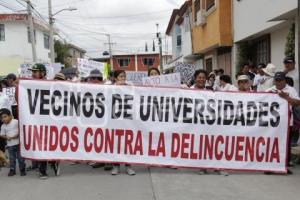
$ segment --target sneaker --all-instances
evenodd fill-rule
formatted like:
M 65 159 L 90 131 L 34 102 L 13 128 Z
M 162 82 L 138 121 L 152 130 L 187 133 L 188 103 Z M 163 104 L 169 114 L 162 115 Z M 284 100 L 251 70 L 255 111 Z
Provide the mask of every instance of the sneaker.
M 47 176 L 49 175 L 40 173 L 39 177 L 41 180 L 45 180 L 49 177 Z
M 109 171 L 113 169 L 113 165 L 111 164 L 105 164 L 104 170 L 107 171 Z
M 20 176 L 26 176 L 27 174 L 25 170 L 20 172 Z
M 101 168 L 105 166 L 105 164 L 103 163 L 95 163 L 91 165 L 92 167 L 92 168 L 96 169 L 97 168 Z
M 225 171 L 221 171 L 217 170 L 215 172 L 219 175 L 225 176 L 229 176 L 229 173 Z
M 129 176 L 132 176 L 136 174 L 134 170 L 130 167 L 126 167 L 126 171 Z
M 113 166 L 113 169 L 111 171 L 111 175 L 118 175 L 120 170 L 120 167 L 118 166 Z
M 8 174 L 9 177 L 16 175 L 16 173 L 12 170 L 10 170 Z
M 208 171 L 205 169 L 201 169 L 203 170 L 199 170 L 198 173 L 199 175 L 203 175 L 208 174 Z
M 54 172 L 55 176 L 59 176 L 60 174 L 60 169 L 59 164 L 60 163 L 56 162 L 53 167 Z

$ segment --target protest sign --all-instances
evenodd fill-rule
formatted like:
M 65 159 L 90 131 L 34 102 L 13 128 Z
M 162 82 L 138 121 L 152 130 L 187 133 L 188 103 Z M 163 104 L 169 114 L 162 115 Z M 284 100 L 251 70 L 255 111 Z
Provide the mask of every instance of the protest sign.
M 193 76 L 195 72 L 195 66 L 191 64 L 181 62 L 177 62 L 175 65 L 174 72 L 176 73 L 180 73 L 181 79 L 182 82 L 188 85 L 190 85 L 191 81 L 192 79 L 193 81 Z
M 143 78 L 148 76 L 148 72 L 142 71 L 137 72 L 133 71 L 126 71 L 126 82 L 137 85 L 142 85 L 143 83 Z
M 146 77 L 142 79 L 143 81 L 143 85 L 148 86 L 155 86 L 172 87 L 179 87 L 181 86 L 181 82 L 180 73 L 175 73 L 171 74 L 163 75 L 158 76 Z
M 80 78 L 84 78 L 88 77 L 91 71 L 95 69 L 97 69 L 102 73 L 104 72 L 104 68 L 106 63 L 98 62 L 91 60 L 78 58 L 78 66 L 79 74 Z
M 46 63 L 42 63 L 45 65 L 46 69 L 47 79 L 49 80 L 53 80 L 54 76 L 61 71 L 62 65 L 59 63 L 52 63 L 54 64 Z M 30 78 L 32 77 L 32 73 L 31 69 L 33 65 L 32 63 L 23 63 L 25 64 L 21 64 L 20 67 L 19 72 L 20 78 Z
M 198 168 L 217 169 L 249 170 L 286 172 L 287 136 L 289 121 L 288 117 L 289 109 L 288 103 L 276 94 L 262 93 L 231 93 L 172 88 L 156 88 L 125 86 L 85 84 L 79 83 L 43 81 L 31 80 L 20 80 L 19 87 L 19 120 L 21 153 L 24 158 L 39 160 L 64 160 L 105 162 Z
M 32 66 L 32 64 L 28 63 L 23 63 L 25 64 L 21 64 L 19 70 L 19 74 L 20 78 L 31 78 L 31 76 L 32 72 L 30 70 Z
M 16 88 L 14 87 L 5 87 L 7 88 L 3 88 L 3 93 L 7 96 L 9 97 L 10 104 L 13 105 L 17 105 L 16 98 L 15 99 L 15 94 Z

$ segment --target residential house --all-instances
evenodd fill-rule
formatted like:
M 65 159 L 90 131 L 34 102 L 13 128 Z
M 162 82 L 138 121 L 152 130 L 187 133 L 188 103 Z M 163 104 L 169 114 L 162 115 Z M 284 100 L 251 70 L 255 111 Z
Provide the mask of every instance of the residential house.
M 285 56 L 285 49 L 287 41 L 287 37 L 290 32 L 294 35 L 296 45 L 298 42 L 298 29 L 299 23 L 297 19 L 297 15 L 298 1 L 296 0 L 249 0 L 233 0 L 234 42 L 234 58 L 233 71 L 238 72 L 241 68 L 242 63 L 246 61 L 256 65 L 260 63 L 266 63 L 264 64 L 272 63 L 278 67 L 278 71 L 283 69 L 283 60 Z M 295 56 L 298 55 L 298 48 L 295 47 Z M 299 92 L 299 84 L 297 81 L 296 86 Z M 295 24 L 295 32 L 291 31 Z M 298 57 L 296 56 L 296 62 L 299 63 Z M 297 67 L 296 74 L 299 74 Z
M 30 32 L 27 14 L 0 14 L 0 65 L 1 69 L 0 71 L 0 75 L 4 75 L 8 72 L 16 72 L 21 63 L 28 62 L 32 62 L 33 60 L 31 43 Z M 36 45 L 37 59 L 38 62 L 50 62 L 49 53 L 49 30 L 47 26 L 43 23 L 37 19 L 34 19 L 34 33 Z
M 188 0 L 178 9 L 174 9 L 171 16 L 166 32 L 166 34 L 172 38 L 172 60 L 164 67 L 164 71 L 174 67 L 178 63 L 182 62 L 192 64 L 196 64 L 195 61 L 202 58 L 198 55 L 193 55 L 192 48 L 192 37 L 191 33 L 192 15 L 192 0 Z M 202 62 L 198 62 L 198 68 L 203 68 Z
M 226 74 L 231 74 L 232 53 L 231 55 L 233 41 L 232 43 L 232 0 L 192 0 L 192 14 L 193 18 L 192 29 L 192 44 L 193 54 L 202 56 L 204 69 L 210 72 L 214 69 L 220 68 L 224 69 Z
M 159 68 L 160 62 L 160 58 L 159 53 L 153 52 L 147 52 L 129 53 L 125 53 L 115 52 L 112 57 L 113 57 L 113 70 L 116 70 L 121 69 L 127 71 L 148 71 L 148 69 L 152 67 Z M 95 61 L 104 62 L 110 63 L 110 57 L 108 56 L 104 56 L 100 58 L 96 58 L 92 59 Z M 169 55 L 164 55 L 166 56 L 163 56 L 164 64 L 169 59 Z
M 69 47 L 67 55 L 72 59 L 72 66 L 76 66 L 77 64 L 77 59 L 80 58 L 84 58 L 86 53 L 87 52 L 83 49 L 73 44 L 68 43 L 70 44 L 68 44 Z

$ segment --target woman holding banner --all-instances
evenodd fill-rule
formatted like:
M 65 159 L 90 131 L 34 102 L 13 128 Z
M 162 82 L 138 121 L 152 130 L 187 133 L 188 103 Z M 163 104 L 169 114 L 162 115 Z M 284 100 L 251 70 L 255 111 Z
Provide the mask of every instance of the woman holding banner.
M 161 75 L 159 70 L 156 68 L 153 67 L 149 69 L 148 72 L 148 77 L 159 76 Z
M 207 90 L 206 86 L 207 76 L 207 72 L 204 70 L 203 70 L 199 69 L 201 70 L 196 70 L 194 74 L 194 78 L 195 84 L 191 87 L 192 89 L 201 90 Z M 206 169 L 202 169 L 197 173 L 200 175 L 208 174 L 208 170 Z M 227 176 L 230 174 L 226 173 L 228 172 L 222 171 L 215 170 L 215 172 L 221 175 Z
M 118 85 L 127 85 L 126 82 L 126 72 L 123 70 L 116 70 L 114 73 L 114 75 L 116 82 L 115 84 Z M 118 175 L 120 171 L 120 164 L 115 164 L 114 163 L 113 168 L 111 172 L 111 175 Z M 126 167 L 126 173 L 131 176 L 135 175 L 135 171 L 132 169 L 131 165 L 127 164 L 125 165 Z

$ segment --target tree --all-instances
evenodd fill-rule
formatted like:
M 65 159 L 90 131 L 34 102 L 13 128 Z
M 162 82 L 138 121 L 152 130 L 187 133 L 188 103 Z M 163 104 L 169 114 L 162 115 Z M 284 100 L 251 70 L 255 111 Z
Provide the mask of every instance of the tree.
M 148 46 L 146 41 L 145 46 L 145 52 L 148 52 Z
M 155 52 L 155 43 L 153 39 L 153 44 L 152 51 Z
M 60 63 L 66 65 L 64 66 L 68 67 L 68 64 L 65 63 L 65 57 L 66 59 L 69 55 L 70 56 L 68 52 L 70 48 L 70 47 L 67 43 L 57 40 L 56 39 L 54 46 L 55 52 L 57 56 L 56 55 L 55 61 L 56 63 Z
M 291 56 L 295 57 L 295 24 L 292 24 L 292 25 L 289 32 L 287 37 L 286 40 L 285 52 L 285 56 Z

